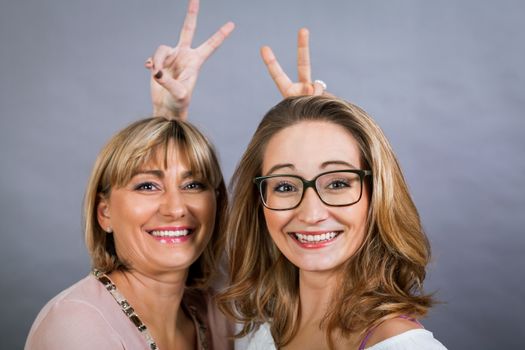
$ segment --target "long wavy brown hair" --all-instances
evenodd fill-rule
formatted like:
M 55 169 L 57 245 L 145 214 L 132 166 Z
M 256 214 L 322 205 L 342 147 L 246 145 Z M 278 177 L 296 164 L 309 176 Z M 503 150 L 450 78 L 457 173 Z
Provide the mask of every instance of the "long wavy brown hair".
M 275 246 L 267 229 L 257 188 L 253 182 L 254 177 L 261 176 L 264 151 L 270 139 L 281 130 L 304 121 L 327 121 L 343 127 L 355 138 L 359 146 L 364 166 L 372 171 L 372 180 L 367 184 L 371 190 L 366 234 L 363 242 L 357 251 L 344 265 L 332 303 L 321 324 L 325 328 L 328 344 L 334 346 L 333 335 L 340 334 L 344 336 L 361 335 L 368 329 L 389 318 L 404 314 L 420 317 L 425 315 L 432 302 L 431 297 L 423 292 L 422 286 L 430 256 L 430 245 L 423 231 L 417 210 L 411 198 L 395 154 L 379 126 L 361 108 L 337 98 L 322 96 L 288 98 L 279 103 L 266 114 L 254 134 L 232 178 L 231 186 L 232 200 L 226 232 L 226 251 L 229 259 L 230 285 L 219 297 L 219 307 L 227 314 L 233 317 L 243 325 L 239 338 L 253 331 L 262 323 L 269 321 L 272 335 L 278 347 L 287 345 L 299 329 L 299 277 L 298 268 L 288 261 Z

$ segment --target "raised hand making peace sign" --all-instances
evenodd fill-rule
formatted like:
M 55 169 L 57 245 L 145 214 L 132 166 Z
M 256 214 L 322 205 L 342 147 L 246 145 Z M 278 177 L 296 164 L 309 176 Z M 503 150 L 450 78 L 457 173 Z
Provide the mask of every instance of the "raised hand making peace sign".
M 152 57 L 147 60 L 145 65 L 151 72 L 151 91 L 154 115 L 186 119 L 191 98 L 199 73 L 201 66 L 229 35 L 234 30 L 234 24 L 229 21 L 207 40 L 195 49 L 191 47 L 192 42 L 196 27 L 199 7 L 199 0 L 190 0 L 187 13 L 178 43 L 175 47 L 163 45 L 158 47 Z
M 266 46 L 261 48 L 261 55 L 269 73 L 283 97 L 287 97 L 305 95 L 321 95 L 327 87 L 321 80 L 311 81 L 311 69 L 309 47 L 309 31 L 305 28 L 301 28 L 298 34 L 297 57 L 298 82 L 292 82 L 286 73 L 283 71 L 270 47 Z

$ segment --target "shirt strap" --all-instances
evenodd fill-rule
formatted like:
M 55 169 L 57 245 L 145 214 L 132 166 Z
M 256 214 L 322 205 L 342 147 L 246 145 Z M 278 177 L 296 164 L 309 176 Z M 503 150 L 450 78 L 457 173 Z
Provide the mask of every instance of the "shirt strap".
M 368 330 L 359 347 L 359 350 L 364 350 L 367 342 L 374 332 L 379 325 L 377 325 Z M 400 315 L 395 318 L 400 318 L 408 320 L 413 322 L 424 328 L 424 326 L 416 319 L 412 317 L 405 315 Z

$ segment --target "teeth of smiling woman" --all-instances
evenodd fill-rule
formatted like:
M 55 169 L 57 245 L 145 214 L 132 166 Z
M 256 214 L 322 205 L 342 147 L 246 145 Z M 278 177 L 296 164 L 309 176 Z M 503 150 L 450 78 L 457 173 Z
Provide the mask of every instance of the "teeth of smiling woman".
M 338 233 L 334 232 L 327 232 L 329 233 L 325 233 L 317 235 L 304 235 L 306 234 L 295 233 L 295 238 L 302 243 L 310 243 L 315 242 L 315 243 L 327 241 L 332 239 L 336 237 Z
M 186 229 L 182 230 L 170 231 L 151 231 L 151 233 L 153 236 L 160 237 L 179 237 L 188 235 L 190 232 L 190 230 Z

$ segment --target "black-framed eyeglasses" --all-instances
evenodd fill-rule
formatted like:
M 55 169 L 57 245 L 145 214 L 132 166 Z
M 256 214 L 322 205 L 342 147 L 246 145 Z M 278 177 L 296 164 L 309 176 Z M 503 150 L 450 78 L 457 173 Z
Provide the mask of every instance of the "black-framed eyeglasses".
M 309 187 L 313 188 L 322 202 L 327 205 L 339 207 L 352 205 L 358 202 L 361 198 L 364 178 L 372 174 L 371 170 L 352 169 L 347 170 L 337 170 L 325 172 L 319 174 L 311 180 L 306 180 L 298 175 L 278 174 L 253 178 L 254 183 L 257 185 L 264 206 L 269 209 L 274 210 L 290 210 L 298 207 L 302 201 L 305 192 Z

